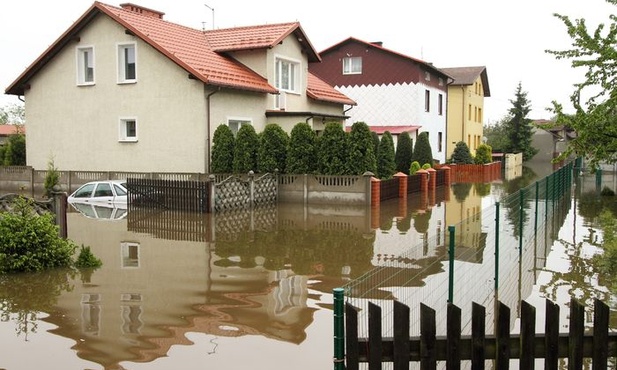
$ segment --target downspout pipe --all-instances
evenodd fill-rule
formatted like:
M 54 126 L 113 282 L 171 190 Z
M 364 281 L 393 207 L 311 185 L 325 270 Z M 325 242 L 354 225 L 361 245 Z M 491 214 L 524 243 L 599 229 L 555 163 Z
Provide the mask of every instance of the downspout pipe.
M 206 116 L 206 147 L 204 161 L 205 159 L 205 167 L 204 174 L 208 174 L 210 172 L 211 164 L 211 158 L 210 154 L 211 150 L 211 99 L 212 95 L 213 95 L 220 91 L 220 88 L 219 88 L 211 92 L 206 95 L 206 111 L 207 109 Z M 204 89 L 207 93 L 207 88 L 205 84 Z

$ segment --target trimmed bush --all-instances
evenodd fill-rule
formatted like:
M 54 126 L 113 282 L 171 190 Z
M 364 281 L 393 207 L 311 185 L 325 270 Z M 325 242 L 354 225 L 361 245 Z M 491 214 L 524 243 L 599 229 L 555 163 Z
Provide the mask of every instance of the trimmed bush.
M 469 149 L 467 145 L 464 141 L 460 141 L 456 143 L 450 162 L 456 164 L 473 164 L 474 162 Z
M 485 144 L 480 144 L 476 150 L 476 154 L 474 159 L 474 163 L 477 164 L 484 164 L 491 163 L 492 161 L 492 149 L 489 145 Z
M 426 170 L 430 168 L 432 168 L 430 164 L 428 163 L 424 163 L 426 164 L 423 164 L 421 168 L 424 170 Z
M 398 172 L 402 172 L 409 175 L 409 172 L 411 164 L 411 159 L 413 152 L 413 142 L 408 132 L 402 132 L 398 137 L 395 156 L 396 170 Z
M 349 159 L 347 162 L 347 173 L 351 175 L 360 175 L 367 171 L 374 173 L 377 171 L 377 162 L 374 148 L 374 144 L 372 134 L 367 124 L 363 122 L 355 122 L 352 126 L 348 136 L 349 150 Z
M 290 143 L 288 151 L 286 167 L 286 172 L 292 174 L 305 174 L 314 173 L 317 168 L 317 136 L 309 124 L 305 122 L 300 122 L 294 126 L 291 132 L 290 139 Z
M 430 145 L 428 136 L 428 132 L 423 132 L 419 134 L 417 142 L 415 145 L 411 161 L 416 161 L 423 165 L 427 163 L 433 166 L 433 161 L 432 150 Z
M 409 171 L 410 175 L 415 175 L 417 171 L 421 169 L 419 162 L 415 161 L 414 160 L 411 164 L 410 169 Z
M 5 166 L 22 166 L 26 165 L 26 140 L 25 135 L 21 134 L 17 134 L 15 135 L 11 135 L 7 140 L 6 148 L 5 148 L 3 161 Z
M 211 163 L 211 173 L 232 173 L 233 171 L 234 150 L 235 146 L 235 139 L 232 131 L 227 125 L 221 124 L 216 129 L 213 136 L 212 158 Z
M 258 155 L 258 171 L 261 173 L 273 173 L 277 168 L 280 173 L 285 173 L 286 162 L 289 143 L 289 135 L 277 124 L 272 123 L 267 124 L 260 136 Z
M 380 141 L 377 174 L 378 178 L 383 179 L 388 179 L 392 177 L 396 172 L 396 168 L 394 146 L 393 140 L 391 135 L 389 131 L 385 131 Z
M 349 157 L 348 152 L 348 145 L 347 136 L 341 124 L 337 122 L 328 122 L 325 126 L 323 134 L 318 140 L 318 170 L 320 174 L 329 175 L 346 175 L 347 163 Z
M 259 146 L 259 138 L 253 126 L 248 124 L 241 126 L 237 133 L 234 151 L 233 168 L 233 172 L 238 173 L 247 173 L 250 171 L 257 171 L 257 153 Z

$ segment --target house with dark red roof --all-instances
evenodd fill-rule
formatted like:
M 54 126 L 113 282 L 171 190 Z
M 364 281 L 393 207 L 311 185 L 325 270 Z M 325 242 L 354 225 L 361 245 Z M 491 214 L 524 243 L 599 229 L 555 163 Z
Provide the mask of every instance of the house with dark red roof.
M 0 146 L 1 146 L 5 145 L 9 137 L 13 135 L 25 134 L 25 126 L 20 124 L 21 125 L 7 124 L 0 124 Z
M 356 106 L 348 105 L 346 112 L 350 118 L 345 122 L 349 126 L 358 121 L 365 122 L 374 132 L 381 133 L 389 131 L 395 140 L 398 134 L 408 131 L 415 143 L 419 132 L 428 132 L 434 159 L 445 162 L 447 85 L 451 79 L 448 74 L 426 62 L 383 47 L 382 43 L 367 42 L 351 37 L 320 52 L 321 62 L 310 63 L 309 70 L 356 102 Z
M 58 169 L 171 172 L 209 172 L 213 133 L 219 125 L 228 125 L 234 132 L 242 125 L 251 124 L 260 133 L 267 123 L 277 123 L 289 132 L 297 122 L 308 122 L 318 132 L 329 121 L 345 122 L 345 108 L 356 102 L 307 70 L 309 63 L 319 63 L 321 59 L 298 22 L 211 30 L 199 30 L 166 21 L 163 12 L 128 3 L 115 6 L 95 2 L 6 89 L 5 93 L 24 97 L 28 127 L 27 156 L 30 167 L 44 168 L 52 155 Z

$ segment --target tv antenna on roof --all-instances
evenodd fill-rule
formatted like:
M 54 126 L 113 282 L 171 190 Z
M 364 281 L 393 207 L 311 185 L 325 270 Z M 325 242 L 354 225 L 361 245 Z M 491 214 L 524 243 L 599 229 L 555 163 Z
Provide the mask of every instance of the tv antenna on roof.
M 205 6 L 206 7 L 211 10 L 212 16 L 212 28 L 213 30 L 215 26 L 214 21 L 214 10 L 215 12 L 214 8 L 209 6 L 210 5 L 204 4 Z M 205 26 L 204 29 L 205 31 Z M 205 25 L 205 22 L 204 23 Z

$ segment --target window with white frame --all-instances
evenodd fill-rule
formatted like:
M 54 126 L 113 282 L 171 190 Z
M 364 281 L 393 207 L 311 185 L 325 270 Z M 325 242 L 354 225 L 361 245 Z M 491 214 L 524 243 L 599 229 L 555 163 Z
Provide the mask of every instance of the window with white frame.
M 121 118 L 119 122 L 119 142 L 138 142 L 137 131 L 137 118 Z
M 94 49 L 91 45 L 87 47 L 77 47 L 77 85 L 94 85 Z
M 135 82 L 137 78 L 136 73 L 136 46 L 133 42 L 129 44 L 122 44 L 118 45 L 118 83 L 128 83 Z
M 249 119 L 243 118 L 228 118 L 228 125 L 232 132 L 235 138 L 241 126 L 246 125 L 251 125 L 252 123 L 253 122 Z
M 430 110 L 430 92 L 429 90 L 425 90 L 425 112 L 429 112 Z
M 299 63 L 294 61 L 289 60 L 280 58 L 276 58 L 275 63 L 275 83 L 277 88 L 281 90 L 293 92 L 297 92 L 299 88 L 298 83 Z
M 362 72 L 362 57 L 347 57 L 343 58 L 343 73 L 344 75 L 351 74 L 361 74 Z

